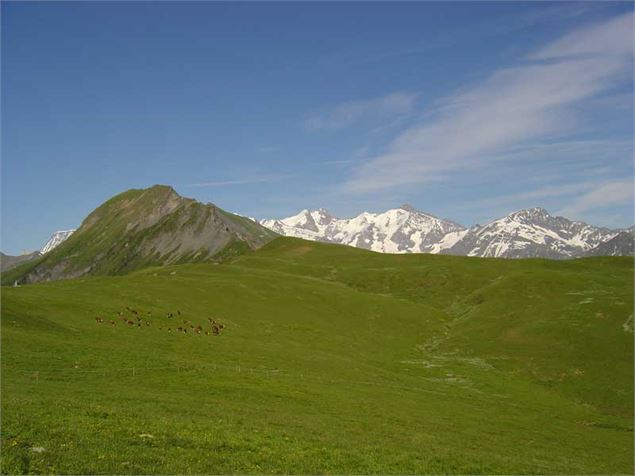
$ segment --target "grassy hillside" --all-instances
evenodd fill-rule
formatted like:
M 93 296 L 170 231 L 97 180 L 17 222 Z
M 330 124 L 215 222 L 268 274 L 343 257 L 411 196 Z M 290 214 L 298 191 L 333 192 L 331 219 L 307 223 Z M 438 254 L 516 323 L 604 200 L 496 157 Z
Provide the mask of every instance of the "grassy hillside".
M 280 237 L 254 253 L 244 254 L 220 264 L 197 264 L 150 268 L 124 276 L 88 278 L 2 289 L 2 472 L 7 473 L 113 473 L 120 474 L 181 473 L 472 473 L 608 474 L 633 472 L 633 260 L 628 258 L 595 258 L 564 262 L 536 260 L 515 261 L 427 255 L 382 255 L 345 247 Z M 208 318 L 224 325 L 216 336 Z M 142 315 L 141 327 L 127 307 Z

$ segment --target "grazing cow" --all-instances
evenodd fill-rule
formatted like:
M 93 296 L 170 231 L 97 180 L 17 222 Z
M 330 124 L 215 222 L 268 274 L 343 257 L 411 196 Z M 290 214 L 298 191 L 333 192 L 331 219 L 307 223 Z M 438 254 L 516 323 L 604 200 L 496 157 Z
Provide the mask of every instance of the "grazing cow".
M 205 335 L 207 336 L 211 335 L 209 333 L 209 331 L 205 331 Z
M 172 332 L 172 329 L 170 328 L 168 328 L 168 332 Z
M 134 322 L 132 320 L 128 320 L 130 321 L 127 321 L 128 325 L 132 326 L 133 324 L 134 326 Z
M 141 323 L 138 323 L 137 326 L 140 327 L 141 327 Z
M 182 332 L 183 330 L 183 328 L 182 327 L 178 327 L 177 330 L 178 332 Z
M 150 324 L 150 322 L 148 321 L 146 321 L 146 326 L 149 326 Z
M 214 325 L 213 327 L 212 325 L 212 331 L 214 335 L 219 335 L 220 333 L 220 331 L 218 327 Z
M 180 317 L 181 313 L 180 310 L 177 310 L 177 313 Z
M 103 318 L 102 318 L 98 316 L 99 317 L 95 317 L 95 319 L 97 323 L 101 323 L 103 322 Z
M 114 326 L 116 324 L 114 320 L 110 320 L 111 327 L 112 326 Z

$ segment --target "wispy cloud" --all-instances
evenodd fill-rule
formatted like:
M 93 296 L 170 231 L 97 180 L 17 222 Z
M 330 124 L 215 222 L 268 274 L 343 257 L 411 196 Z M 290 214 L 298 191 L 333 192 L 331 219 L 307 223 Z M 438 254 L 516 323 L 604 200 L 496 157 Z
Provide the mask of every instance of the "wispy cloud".
M 617 205 L 632 204 L 635 197 L 633 179 L 629 179 L 612 181 L 601 184 L 591 190 L 576 198 L 563 208 L 556 213 L 561 215 L 574 217 L 579 216 L 589 211 L 605 208 Z
M 252 184 L 265 183 L 280 181 L 290 177 L 293 174 L 281 174 L 279 175 L 271 175 L 265 176 L 231 180 L 202 182 L 185 184 L 183 185 L 187 187 L 217 187 Z
M 532 201 L 553 197 L 564 197 L 586 192 L 597 186 L 597 182 L 591 181 L 584 181 L 586 182 L 544 186 L 535 189 L 511 194 L 499 195 L 492 197 L 468 202 L 461 209 L 475 209 L 497 207 L 510 211 L 517 208 L 517 204 L 527 200 Z
M 316 165 L 350 165 L 361 164 L 368 161 L 368 159 L 359 159 L 353 158 L 353 159 L 331 160 L 315 162 Z
M 527 56 L 521 65 L 496 71 L 487 79 L 447 99 L 432 118 L 408 128 L 392 141 L 384 153 L 372 157 L 368 163 L 362 165 L 344 185 L 344 190 L 355 193 L 375 192 L 408 185 L 424 184 L 442 175 L 475 168 L 491 166 L 498 160 L 513 160 L 512 149 L 538 141 L 553 140 L 574 131 L 582 113 L 576 106 L 588 99 L 608 91 L 622 81 L 630 79 L 633 55 L 632 39 L 633 29 L 633 15 L 629 13 L 575 31 Z
M 366 119 L 381 119 L 392 116 L 406 114 L 410 112 L 413 108 L 418 95 L 414 93 L 399 92 L 395 92 L 382 97 L 346 102 L 328 110 L 313 114 L 306 121 L 306 126 L 309 130 L 340 129 L 346 128 Z

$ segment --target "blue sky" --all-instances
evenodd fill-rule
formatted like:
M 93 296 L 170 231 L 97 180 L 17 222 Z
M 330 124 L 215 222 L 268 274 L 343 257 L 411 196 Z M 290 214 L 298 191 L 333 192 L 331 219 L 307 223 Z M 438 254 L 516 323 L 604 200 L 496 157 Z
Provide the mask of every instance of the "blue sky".
M 612 227 L 633 225 L 633 8 L 631 3 L 523 3 L 519 2 L 425 3 L 337 3 L 85 2 L 53 3 L 2 2 L 2 250 L 11 254 L 41 247 L 52 231 L 76 227 L 93 208 L 117 192 L 159 183 L 172 185 L 180 194 L 261 219 L 288 216 L 304 208 L 325 207 L 338 216 L 351 216 L 363 211 L 381 211 L 408 202 L 419 209 L 468 225 L 485 222 L 524 207 L 541 206 L 556 214 Z

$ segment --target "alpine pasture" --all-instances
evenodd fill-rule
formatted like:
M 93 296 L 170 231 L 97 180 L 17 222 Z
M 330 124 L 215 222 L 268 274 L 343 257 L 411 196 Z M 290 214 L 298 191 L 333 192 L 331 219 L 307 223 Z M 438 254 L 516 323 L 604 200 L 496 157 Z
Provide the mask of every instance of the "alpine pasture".
M 122 276 L 94 277 L 2 288 L 2 473 L 98 474 L 295 473 L 616 474 L 633 473 L 633 258 L 592 258 L 568 261 L 486 259 L 425 255 L 383 255 L 340 246 L 280 237 L 259 250 L 216 264 L 192 264 L 147 268 Z M 215 334 L 211 321 L 224 327 Z

